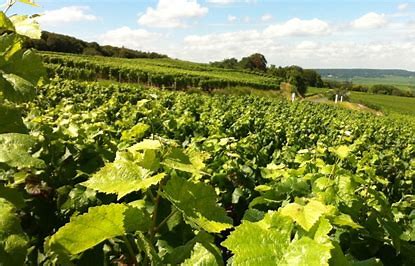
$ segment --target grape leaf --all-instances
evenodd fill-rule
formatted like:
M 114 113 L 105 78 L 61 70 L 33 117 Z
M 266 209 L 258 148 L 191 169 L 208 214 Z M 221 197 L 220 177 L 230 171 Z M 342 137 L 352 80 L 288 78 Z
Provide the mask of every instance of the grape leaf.
M 291 203 L 285 206 L 280 210 L 282 215 L 290 217 L 298 224 L 307 231 L 309 231 L 322 215 L 334 211 L 332 206 L 325 205 L 319 201 L 315 200 L 310 200 L 305 206 L 295 203 Z
M 30 5 L 38 7 L 39 5 L 34 2 L 36 1 L 32 0 L 17 0 L 20 2 Z
M 0 134 L 5 133 L 26 133 L 27 131 L 26 127 L 25 126 L 21 117 L 21 111 L 16 108 L 6 105 L 4 105 L 0 104 L 0 112 L 1 116 L 0 121 Z
M 191 225 L 195 225 L 209 232 L 220 232 L 231 227 L 232 227 L 232 219 L 227 216 L 225 210 L 216 204 L 216 195 L 214 189 L 209 185 L 202 183 L 193 183 L 180 177 L 174 176 L 169 180 L 164 189 L 163 196 L 168 200 L 179 210 L 183 213 L 186 219 Z
M 0 30 L 1 28 L 0 34 L 4 32 L 2 31 L 15 31 L 14 25 L 13 24 L 10 20 L 4 13 L 5 12 L 0 11 Z
M 112 163 L 108 163 L 88 180 L 82 183 L 81 184 L 89 188 L 109 194 L 117 194 L 119 199 L 132 192 L 140 190 L 145 190 L 161 181 L 165 175 L 164 173 L 149 177 L 150 173 L 148 170 L 131 161 L 122 158 L 116 160 Z
M 40 39 L 41 37 L 41 31 L 40 26 L 34 19 L 24 15 L 14 15 L 10 17 L 10 19 L 13 23 L 16 31 L 18 34 L 26 36 L 32 39 Z
M 50 249 L 58 253 L 69 254 L 77 254 L 89 249 L 107 239 L 123 235 L 129 232 L 142 231 L 147 231 L 151 222 L 148 215 L 143 209 L 139 209 L 122 204 L 111 204 L 90 208 L 86 214 L 75 217 L 68 223 L 59 229 L 50 239 L 47 244 Z
M 138 139 L 142 138 L 145 134 L 150 128 L 150 126 L 146 124 L 140 123 L 138 123 L 130 129 L 122 132 L 121 140 L 127 140 Z
M 10 167 L 25 168 L 41 168 L 45 167 L 45 163 L 41 160 L 33 157 L 29 154 L 30 149 L 32 149 L 36 142 L 34 138 L 28 135 L 16 133 L 7 133 L 3 134 L 0 134 L 0 162 L 9 165 Z
M 0 265 L 23 265 L 24 261 L 26 257 L 28 240 L 22 229 L 20 225 L 20 221 L 15 214 L 15 210 L 12 204 L 6 200 L 0 197 L 0 261 Z
M 348 146 L 342 145 L 343 146 L 339 146 L 337 149 L 333 149 L 333 152 L 342 160 L 344 160 L 349 154 L 351 150 L 350 149 Z
M 33 84 L 17 75 L 13 74 L 3 74 L 0 78 L 0 85 L 2 89 L 2 92 L 5 98 L 11 101 L 19 103 L 24 102 L 31 100 L 35 97 L 35 90 Z
M 185 153 L 181 149 L 177 148 L 173 148 L 162 163 L 164 165 L 173 169 L 174 169 L 194 174 L 196 176 L 203 174 L 202 169 L 206 166 L 203 162 L 204 155 L 194 150 L 189 151 L 189 155 Z
M 190 258 L 184 261 L 181 265 L 186 266 L 194 266 L 192 265 L 199 266 L 217 266 L 218 264 L 214 255 L 207 250 L 202 244 L 198 243 L 196 243 L 194 247 Z
M 291 232 L 293 228 L 293 222 L 287 217 L 281 215 L 277 212 L 270 212 L 265 215 L 264 220 L 254 223 L 245 221 L 233 231 L 230 235 L 221 245 L 232 251 L 234 255 L 233 262 L 234 265 L 277 265 L 277 263 L 286 251 L 286 249 L 290 243 L 291 236 Z
M 132 152 L 136 151 L 147 150 L 159 150 L 162 146 L 161 142 L 157 140 L 152 140 L 146 139 L 141 142 L 134 145 L 127 149 Z
M 307 237 L 304 237 L 300 239 L 291 243 L 285 251 L 281 261 L 277 264 L 283 266 L 298 266 L 302 265 L 315 266 L 329 266 L 329 260 L 331 257 L 331 250 L 333 247 L 330 243 L 326 244 L 319 243 Z

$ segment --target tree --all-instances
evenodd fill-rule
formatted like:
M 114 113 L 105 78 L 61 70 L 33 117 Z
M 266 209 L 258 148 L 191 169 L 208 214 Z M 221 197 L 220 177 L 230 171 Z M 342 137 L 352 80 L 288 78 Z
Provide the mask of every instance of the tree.
M 294 86 L 297 93 L 303 96 L 304 96 L 307 90 L 307 83 L 305 79 L 301 68 L 297 67 L 291 67 L 287 72 L 287 76 L 286 78 L 289 83 Z
M 264 73 L 267 69 L 267 61 L 264 55 L 257 53 L 256 53 L 246 57 L 242 58 L 239 64 L 242 68 L 246 69 L 263 71 Z

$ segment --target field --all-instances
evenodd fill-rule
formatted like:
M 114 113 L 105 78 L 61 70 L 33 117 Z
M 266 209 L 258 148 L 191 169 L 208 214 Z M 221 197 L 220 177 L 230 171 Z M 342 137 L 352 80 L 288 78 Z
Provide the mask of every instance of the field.
M 52 54 L 42 54 L 52 80 L 48 78 L 41 57 L 31 50 L 22 50 L 21 38 L 40 36 L 40 31 L 28 17 L 16 17 L 13 22 L 0 12 L 0 24 L 3 30 L 0 60 L 0 265 L 205 265 L 376 266 L 409 266 L 415 264 L 415 120 L 414 116 L 378 115 L 304 100 L 288 101 L 272 90 L 281 80 L 251 72 L 211 68 L 205 65 L 168 59 L 132 60 Z M 405 102 L 393 98 L 398 106 Z M 370 96 L 357 94 L 363 100 Z M 320 92 L 312 88 L 310 94 Z M 23 21 L 23 27 L 14 27 Z
M 352 101 L 356 102 L 360 102 L 368 106 L 374 106 L 384 111 L 389 112 L 395 112 L 403 114 L 415 115 L 415 98 L 409 97 L 402 97 L 387 95 L 383 95 L 371 94 L 359 92 L 352 92 L 350 97 Z
M 328 80 L 343 81 L 350 81 L 357 85 L 366 85 L 371 86 L 380 84 L 387 85 L 392 85 L 402 90 L 406 90 L 413 91 L 415 90 L 415 77 L 408 77 L 396 76 L 388 75 L 390 76 L 378 77 L 361 77 L 357 76 L 350 78 L 344 79 L 346 78 L 327 78 Z
M 389 114 L 394 113 L 406 115 L 415 115 L 415 98 L 411 97 L 401 97 L 389 95 L 372 94 L 368 93 L 360 92 L 350 92 L 350 100 L 351 102 L 364 105 L 375 110 L 379 110 L 383 112 Z M 309 87 L 308 90 L 307 95 L 310 99 L 320 95 L 322 96 L 331 90 L 324 88 L 317 88 Z

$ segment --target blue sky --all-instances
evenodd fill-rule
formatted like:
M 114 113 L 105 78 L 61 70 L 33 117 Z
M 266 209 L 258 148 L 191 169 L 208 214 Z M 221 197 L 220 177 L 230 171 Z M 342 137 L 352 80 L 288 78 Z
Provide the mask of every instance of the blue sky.
M 255 52 L 263 53 L 271 64 L 282 65 L 296 64 L 305 67 L 354 67 L 415 69 L 415 1 L 397 1 L 349 0 L 338 1 L 322 0 L 318 1 L 304 0 L 146 0 L 63 1 L 38 0 L 39 8 L 26 7 L 22 4 L 16 5 L 11 12 L 31 14 L 36 13 L 44 14 L 39 21 L 45 30 L 71 35 L 85 40 L 142 50 L 161 52 L 180 59 L 205 62 L 232 57 L 240 58 Z

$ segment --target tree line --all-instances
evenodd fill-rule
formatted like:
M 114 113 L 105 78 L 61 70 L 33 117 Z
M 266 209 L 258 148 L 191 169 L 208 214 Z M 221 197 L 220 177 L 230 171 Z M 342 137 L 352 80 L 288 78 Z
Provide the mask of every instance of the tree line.
M 25 43 L 25 48 L 33 48 L 40 51 L 46 51 L 67 53 L 89 55 L 93 55 L 110 57 L 129 58 L 166 58 L 168 56 L 153 52 L 146 52 L 129 49 L 123 47 L 121 48 L 108 45 L 102 46 L 95 42 L 86 42 L 70 36 L 43 31 L 40 39 L 28 39 Z
M 257 53 L 244 57 L 240 60 L 235 58 L 231 58 L 225 59 L 221 61 L 211 62 L 210 65 L 215 67 L 231 69 L 240 69 L 245 70 L 256 71 L 268 74 L 272 76 L 280 78 L 294 86 L 299 94 L 304 95 L 306 91 L 308 86 L 315 87 L 323 87 L 324 83 L 322 79 L 320 74 L 314 70 L 308 69 L 304 69 L 298 66 L 277 67 L 273 65 L 268 66 L 268 63 L 264 55 Z
M 405 97 L 415 97 L 415 91 L 405 90 L 400 89 L 397 87 L 392 85 L 382 84 L 368 85 L 354 84 L 348 81 L 344 81 L 324 80 L 324 87 L 340 91 L 345 91 L 343 92 L 352 91 L 365 92 L 367 93 L 378 94 L 398 96 Z

